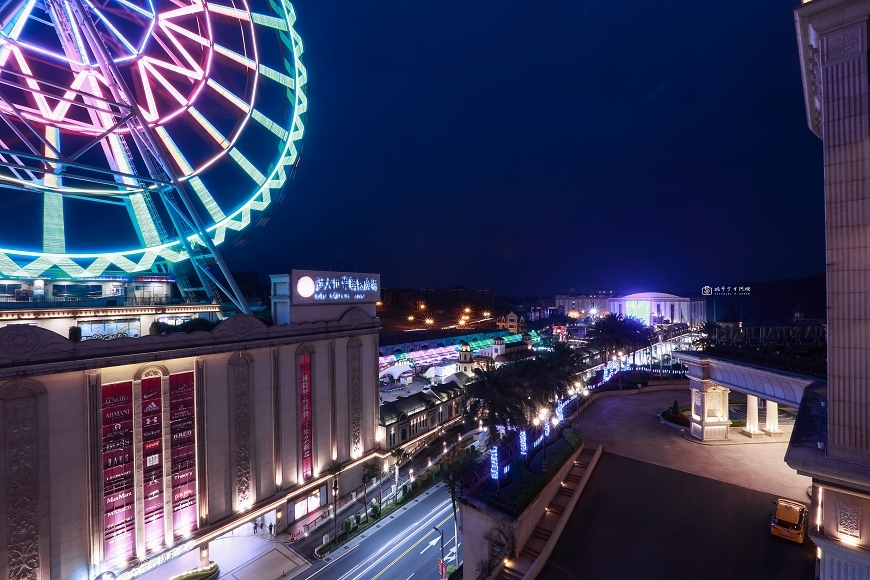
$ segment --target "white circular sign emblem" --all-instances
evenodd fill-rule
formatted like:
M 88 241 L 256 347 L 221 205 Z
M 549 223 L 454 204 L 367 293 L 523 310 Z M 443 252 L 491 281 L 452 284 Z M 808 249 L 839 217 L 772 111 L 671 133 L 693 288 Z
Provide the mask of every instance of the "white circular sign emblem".
M 301 297 L 306 298 L 310 297 L 314 294 L 315 288 L 315 284 L 311 277 L 307 276 L 303 276 L 298 279 L 296 288 L 298 293 Z

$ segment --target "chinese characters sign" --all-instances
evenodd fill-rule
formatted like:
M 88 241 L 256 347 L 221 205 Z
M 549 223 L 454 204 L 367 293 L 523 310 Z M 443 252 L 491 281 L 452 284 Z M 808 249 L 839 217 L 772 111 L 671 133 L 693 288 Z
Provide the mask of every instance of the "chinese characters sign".
M 307 479 L 313 476 L 312 447 L 312 419 L 311 354 L 304 354 L 299 356 L 300 396 L 300 413 L 302 452 L 302 463 L 303 479 Z
M 294 270 L 292 274 L 292 281 L 293 287 L 292 300 L 294 304 L 339 303 L 374 303 L 380 299 L 380 280 L 378 274 L 368 274 L 337 272 L 329 272 Z
M 750 295 L 750 286 L 704 286 L 702 289 L 702 296 L 746 296 Z

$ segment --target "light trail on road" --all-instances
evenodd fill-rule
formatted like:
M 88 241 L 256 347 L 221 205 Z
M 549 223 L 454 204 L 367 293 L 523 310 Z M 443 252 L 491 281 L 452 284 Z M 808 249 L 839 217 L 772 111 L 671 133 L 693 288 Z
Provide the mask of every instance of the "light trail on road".
M 422 529 L 426 529 L 446 511 L 451 510 L 451 499 L 446 499 L 433 508 L 424 516 L 391 537 L 400 539 L 396 542 L 383 542 L 380 548 L 373 554 L 341 576 L 337 580 L 373 579 L 368 575 L 371 570 L 397 550 L 417 532 Z M 322 568 L 305 578 L 305 580 L 309 580 L 319 575 L 341 560 L 344 556 L 357 548 L 364 542 L 375 539 L 370 535 L 356 544 Z M 378 577 L 403 556 L 407 554 L 407 550 L 403 555 L 396 559 L 374 577 Z M 451 512 L 438 526 L 442 525 L 453 516 Z M 423 536 L 424 540 L 433 531 Z M 419 545 L 419 540 L 414 546 Z
M 428 532 L 416 542 L 408 548 L 400 555 L 380 571 L 377 575 L 373 576 L 371 580 L 376 580 L 400 560 L 427 538 L 431 534 L 436 532 L 432 530 Z M 453 516 L 449 515 L 441 521 L 438 525 L 439 528 Z

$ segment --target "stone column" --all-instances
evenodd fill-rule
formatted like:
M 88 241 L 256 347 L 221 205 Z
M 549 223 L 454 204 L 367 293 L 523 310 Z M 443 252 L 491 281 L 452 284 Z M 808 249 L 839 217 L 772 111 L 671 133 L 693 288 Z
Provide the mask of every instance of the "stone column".
M 763 432 L 772 437 L 782 437 L 782 431 L 779 430 L 778 425 L 778 403 L 768 400 L 766 402 L 766 425 Z
M 745 428 L 741 430 L 743 434 L 753 438 L 758 437 L 762 435 L 758 427 L 758 397 L 756 396 L 747 394 L 746 419 L 746 424 Z
M 870 138 L 868 134 L 868 90 L 867 19 L 842 26 L 842 16 L 832 28 L 818 30 L 821 72 L 821 123 L 824 155 L 828 330 L 828 444 L 831 457 L 866 463 L 870 445 L 870 422 L 863 420 L 870 411 L 870 377 L 864 371 L 866 354 L 870 346 L 866 315 L 870 307 L 870 300 L 865 281 L 870 271 L 870 263 L 866 258 L 866 234 L 870 221 L 866 208 L 870 200 Z
M 209 549 L 208 544 L 204 545 L 205 546 L 200 546 L 199 551 L 199 567 L 204 568 L 208 566 L 210 561 L 209 558 Z

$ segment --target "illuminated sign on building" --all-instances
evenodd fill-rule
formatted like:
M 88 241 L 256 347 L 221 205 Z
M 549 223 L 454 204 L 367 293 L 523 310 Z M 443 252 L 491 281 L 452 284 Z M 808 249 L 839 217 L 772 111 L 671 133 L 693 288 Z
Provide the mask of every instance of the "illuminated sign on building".
M 519 432 L 520 446 L 520 452 L 522 456 L 527 456 L 527 434 L 525 430 Z
M 175 538 L 184 537 L 197 528 L 194 416 L 194 372 L 171 374 L 169 387 L 170 421 L 171 483 L 172 501 L 172 527 Z
M 499 471 L 498 450 L 498 446 L 492 446 L 490 454 L 490 459 L 491 479 L 499 479 Z
M 102 434 L 104 525 L 104 559 L 108 562 L 125 562 L 133 558 L 135 550 L 135 504 L 132 381 L 103 385 L 102 390 Z
M 141 382 L 142 404 L 142 439 L 141 443 L 144 472 L 144 537 L 146 550 L 150 552 L 162 547 L 164 543 L 164 508 L 162 430 L 162 377 L 145 377 Z
M 380 275 L 343 272 L 330 272 L 299 270 L 292 270 L 292 304 L 354 303 L 374 303 L 380 299 Z
M 311 354 L 304 354 L 299 356 L 300 394 L 300 407 L 302 454 L 302 465 L 303 479 L 307 479 L 313 476 L 312 449 L 312 423 L 311 360 Z

